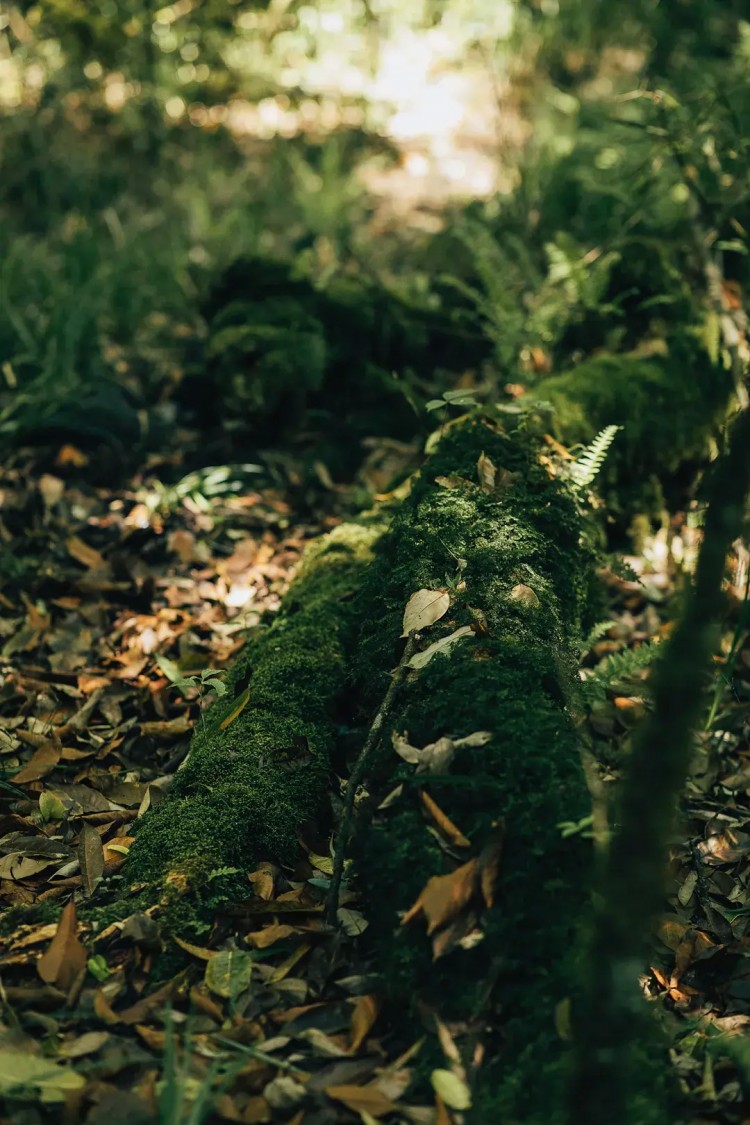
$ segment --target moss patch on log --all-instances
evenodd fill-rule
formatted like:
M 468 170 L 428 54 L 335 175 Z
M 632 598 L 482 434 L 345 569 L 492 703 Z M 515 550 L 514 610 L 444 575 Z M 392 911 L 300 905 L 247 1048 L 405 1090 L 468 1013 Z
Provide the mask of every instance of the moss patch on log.
M 563 1064 L 553 1010 L 570 992 L 570 951 L 575 948 L 586 891 L 589 844 L 578 835 L 563 839 L 559 823 L 580 820 L 591 811 L 573 725 L 566 707 L 576 670 L 577 646 L 588 599 L 592 560 L 582 542 L 583 521 L 570 494 L 540 466 L 536 441 L 519 433 L 506 436 L 476 419 L 449 429 L 376 549 L 376 564 L 367 571 L 360 598 L 364 620 L 358 647 L 358 694 L 373 706 L 386 689 L 389 670 L 398 659 L 404 605 L 417 588 L 453 587 L 450 613 L 426 632 L 425 643 L 472 623 L 478 630 L 409 675 L 393 725 L 417 748 L 446 736 L 458 740 L 483 729 L 494 735 L 485 746 L 459 749 L 449 769 L 437 774 L 418 774 L 385 745 L 377 795 L 403 782 L 404 792 L 362 832 L 355 851 L 384 988 L 398 1006 L 400 1021 L 411 1014 L 416 1024 L 425 1003 L 449 1019 L 490 1021 L 503 1041 L 503 1070 L 485 1081 L 481 1120 L 532 1121 L 548 1113 L 538 1104 L 534 1070 Z M 470 840 L 469 856 L 478 854 L 499 820 L 505 823 L 506 839 L 496 907 L 487 914 L 483 940 L 471 949 L 458 948 L 435 962 L 423 924 L 399 925 L 399 913 L 411 907 L 429 877 L 448 873 L 455 867 L 428 826 L 418 791 L 425 790 Z M 485 493 L 477 482 L 442 488 L 434 478 L 476 480 L 477 459 L 483 453 L 514 478 L 506 490 Z M 519 584 L 532 590 L 537 600 L 512 596 Z M 554 1103 L 555 1091 L 545 1083 L 545 1097 Z
M 262 856 L 293 858 L 299 826 L 319 813 L 330 770 L 329 754 L 336 734 L 336 709 L 347 674 L 349 632 L 353 624 L 350 598 L 370 560 L 372 545 L 382 528 L 347 523 L 318 541 L 309 551 L 273 625 L 254 632 L 229 677 L 225 696 L 209 708 L 196 731 L 186 765 L 178 773 L 168 798 L 143 818 L 125 870 L 131 882 L 152 881 L 168 871 L 180 871 L 194 883 L 219 866 L 246 866 Z
M 713 366 L 705 354 L 699 367 L 695 358 L 649 358 L 630 354 L 596 356 L 562 374 L 543 380 L 533 389 L 533 397 L 550 402 L 555 412 L 552 424 L 555 434 L 568 445 L 590 442 L 603 427 L 614 424 L 622 427 L 601 475 L 610 507 L 630 509 L 642 503 L 653 509 L 653 497 L 660 495 L 660 486 L 687 464 L 697 464 L 704 457 L 711 429 L 721 419 L 733 387 L 729 373 Z M 638 497 L 628 498 L 635 488 Z

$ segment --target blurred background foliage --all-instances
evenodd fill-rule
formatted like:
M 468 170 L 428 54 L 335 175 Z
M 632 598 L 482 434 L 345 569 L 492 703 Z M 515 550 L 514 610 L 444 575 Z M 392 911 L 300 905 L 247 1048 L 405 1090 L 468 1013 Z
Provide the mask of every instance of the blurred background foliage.
M 179 0 L 167 6 L 145 0 L 1 0 L 0 13 L 0 438 L 8 449 L 32 440 L 105 446 L 118 456 L 157 447 L 167 427 L 184 426 L 186 450 L 197 427 L 196 456 L 232 455 L 238 443 L 272 444 L 280 433 L 316 445 L 337 430 L 327 449 L 331 468 L 342 473 L 365 437 L 378 433 L 407 438 L 424 425 L 425 400 L 457 384 L 498 402 L 597 353 L 658 356 L 684 378 L 698 364 L 724 368 L 718 307 L 707 288 L 707 264 L 720 268 L 726 304 L 746 285 L 750 125 L 750 26 L 741 0 L 638 0 L 626 6 L 579 0 L 325 0 L 315 5 L 294 0 Z

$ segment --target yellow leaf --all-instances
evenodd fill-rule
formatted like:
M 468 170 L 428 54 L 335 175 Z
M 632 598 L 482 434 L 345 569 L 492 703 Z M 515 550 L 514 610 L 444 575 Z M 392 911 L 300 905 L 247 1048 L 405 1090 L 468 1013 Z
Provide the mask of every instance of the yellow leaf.
M 235 706 L 228 716 L 223 719 L 219 725 L 219 729 L 224 730 L 242 713 L 250 699 L 250 686 L 244 690 Z
M 449 1108 L 461 1111 L 471 1108 L 471 1095 L 465 1082 L 455 1074 L 448 1070 L 436 1069 L 431 1073 L 431 1082 L 436 1093 Z
M 380 1003 L 377 997 L 373 995 L 364 995 L 357 999 L 352 1015 L 351 1024 L 351 1041 L 349 1053 L 355 1054 L 365 1041 L 378 1016 L 380 1009 Z
M 217 951 L 207 949 L 207 948 L 197 946 L 183 940 L 175 935 L 172 935 L 174 942 L 181 948 L 193 956 L 201 960 L 209 961 L 216 955 Z

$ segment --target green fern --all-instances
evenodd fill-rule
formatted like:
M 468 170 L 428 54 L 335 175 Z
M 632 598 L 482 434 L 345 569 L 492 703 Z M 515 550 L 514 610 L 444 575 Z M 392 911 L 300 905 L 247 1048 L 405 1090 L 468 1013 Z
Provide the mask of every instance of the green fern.
M 582 642 L 581 651 L 582 656 L 589 652 L 597 642 L 601 640 L 616 623 L 612 619 L 601 621 L 594 625 Z
M 621 427 L 616 425 L 609 425 L 599 432 L 592 442 L 586 446 L 578 458 L 570 467 L 570 478 L 576 491 L 581 491 L 589 487 L 600 471 L 617 433 Z
M 590 703 L 603 699 L 607 690 L 651 666 L 660 654 L 660 640 L 645 643 L 636 648 L 629 648 L 606 658 L 599 666 L 593 675 L 582 682 L 581 688 L 584 699 Z

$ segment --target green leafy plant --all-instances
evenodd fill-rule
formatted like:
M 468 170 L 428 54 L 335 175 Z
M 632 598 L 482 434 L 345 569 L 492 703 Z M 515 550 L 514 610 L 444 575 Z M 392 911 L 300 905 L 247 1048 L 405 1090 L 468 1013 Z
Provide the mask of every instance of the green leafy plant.
M 465 407 L 474 407 L 480 405 L 472 392 L 467 390 L 452 390 L 444 392 L 440 398 L 430 400 L 426 404 L 425 408 L 429 413 L 448 406 Z
M 599 473 L 605 461 L 611 446 L 621 426 L 609 425 L 600 431 L 589 445 L 585 447 L 578 457 L 569 468 L 569 477 L 576 492 L 580 493 L 590 486 Z
M 590 704 L 605 698 L 607 690 L 650 667 L 659 656 L 661 649 L 661 641 L 652 641 L 633 648 L 629 648 L 609 656 L 601 663 L 592 676 L 582 681 L 581 688 L 584 699 Z

